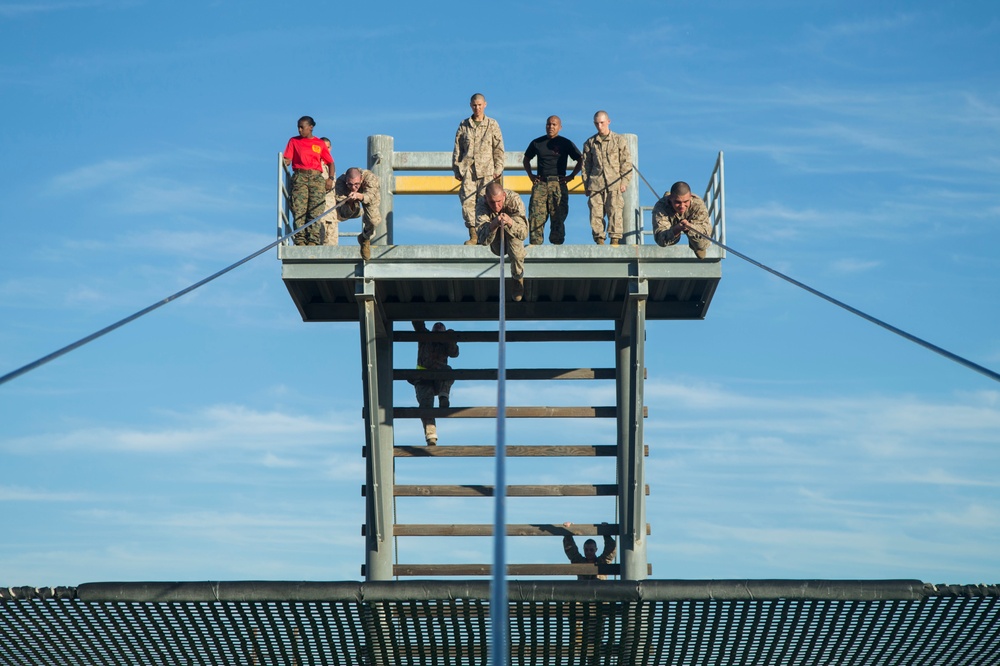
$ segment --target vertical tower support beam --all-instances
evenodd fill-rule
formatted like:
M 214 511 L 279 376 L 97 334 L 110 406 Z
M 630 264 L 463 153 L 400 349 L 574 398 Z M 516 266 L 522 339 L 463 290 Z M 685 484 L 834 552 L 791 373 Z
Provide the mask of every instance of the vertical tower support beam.
M 391 580 L 393 575 L 392 531 L 393 527 L 393 446 L 392 381 L 392 327 L 383 314 L 376 298 L 373 281 L 361 281 L 356 296 L 359 306 L 367 452 L 366 461 L 366 581 Z
M 393 194 L 395 188 L 393 162 L 394 156 L 394 140 L 392 136 L 384 135 L 370 135 L 368 139 L 368 169 L 378 177 L 380 185 L 380 211 L 382 216 L 383 224 L 376 230 L 371 242 L 377 245 L 393 245 Z
M 633 278 L 630 282 L 629 292 L 623 308 L 622 317 L 616 321 L 615 333 L 616 355 L 616 378 L 618 413 L 618 463 L 620 550 L 623 580 L 644 580 L 647 576 L 647 559 L 645 533 L 646 520 L 643 429 L 645 320 L 648 285 L 643 279 Z

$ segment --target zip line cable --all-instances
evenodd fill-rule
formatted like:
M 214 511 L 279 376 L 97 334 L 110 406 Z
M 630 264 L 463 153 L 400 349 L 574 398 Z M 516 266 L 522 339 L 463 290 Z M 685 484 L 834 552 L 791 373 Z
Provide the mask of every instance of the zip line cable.
M 494 522 L 493 530 L 494 552 L 490 598 L 491 636 L 489 651 L 489 665 L 494 666 L 508 666 L 508 599 L 506 579 L 506 552 L 505 548 L 506 530 L 505 502 L 506 498 L 506 364 L 505 333 L 506 329 L 505 306 L 505 225 L 501 223 L 498 232 L 500 237 L 499 254 L 498 358 L 497 413 L 495 459 Z
M 814 295 L 851 313 L 944 357 L 979 373 L 995 381 L 1000 382 L 1000 373 L 985 367 L 916 336 L 864 312 L 753 259 L 746 255 L 735 250 L 722 242 L 710 237 L 706 237 L 709 241 L 741 259 Z M 656 197 L 660 197 L 634 164 L 633 167 Z M 699 236 L 705 236 L 696 231 L 690 231 Z
M 283 236 L 266 246 L 206 278 L 98 331 L 0 377 L 0 385 L 4 384 L 107 334 L 195 290 L 257 257 L 280 244 L 295 234 L 306 229 L 340 206 L 340 204 L 325 211 L 306 224 Z

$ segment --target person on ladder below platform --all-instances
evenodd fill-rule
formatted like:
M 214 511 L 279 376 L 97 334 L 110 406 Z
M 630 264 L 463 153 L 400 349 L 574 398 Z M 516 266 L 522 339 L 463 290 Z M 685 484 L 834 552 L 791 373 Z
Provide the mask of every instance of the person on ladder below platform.
M 584 555 L 581 554 L 571 533 L 567 533 L 563 538 L 563 544 L 566 557 L 574 564 L 588 563 L 593 564 L 611 564 L 614 560 L 616 549 L 616 541 L 605 531 L 603 536 L 604 542 L 604 549 L 600 556 L 597 555 L 597 542 L 593 539 L 587 539 L 584 543 Z M 578 580 L 606 580 L 608 575 L 602 574 L 595 575 L 578 575 Z M 567 521 L 563 525 L 568 529 L 572 527 L 572 523 Z M 602 526 L 608 525 L 605 521 Z
M 452 335 L 440 341 L 418 341 L 417 370 L 452 370 L 447 362 L 447 358 L 456 358 L 459 354 L 459 348 Z M 434 407 L 434 398 L 438 396 L 440 408 L 450 408 L 450 390 L 455 380 L 449 379 L 429 379 L 427 380 L 410 380 L 415 389 L 418 406 L 425 409 Z M 426 444 L 432 446 L 437 444 L 436 422 L 434 418 L 420 418 L 423 424 Z M 455 332 L 451 329 L 447 329 L 441 321 L 433 325 L 432 332 L 440 334 Z M 412 321 L 413 329 L 419 333 L 428 333 L 425 321 Z

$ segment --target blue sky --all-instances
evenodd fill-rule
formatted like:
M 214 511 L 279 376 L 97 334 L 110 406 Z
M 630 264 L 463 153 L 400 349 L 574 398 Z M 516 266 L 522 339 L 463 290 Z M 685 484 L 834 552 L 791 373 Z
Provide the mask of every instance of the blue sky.
M 448 150 L 471 93 L 483 91 L 512 151 L 543 133 L 547 114 L 561 115 L 564 135 L 583 144 L 595 109 L 608 109 L 614 130 L 639 135 L 639 168 L 659 191 L 682 178 L 701 191 L 719 150 L 726 151 L 729 245 L 835 297 L 989 368 L 1000 369 L 1000 61 L 1000 10 L 988 3 L 735 2 L 509 3 L 504 7 L 447 2 L 394 7 L 333 3 L 284 11 L 274 2 L 0 1 L 0 118 L 3 122 L 0 194 L 8 248 L 0 275 L 0 374 L 11 371 L 203 278 L 274 239 L 275 163 L 300 114 L 317 118 L 317 134 L 331 136 L 338 166 L 363 165 L 368 134 L 392 134 L 398 150 Z M 69 585 L 101 580 L 357 579 L 363 558 L 361 375 L 356 325 L 302 323 L 280 279 L 280 264 L 270 252 L 222 279 L 0 389 L 0 585 Z M 1000 582 L 1000 385 L 877 328 L 730 256 L 708 318 L 700 322 L 652 322 L 647 330 L 650 560 L 657 578 L 910 578 L 949 583 Z M 464 235 L 457 200 L 399 198 L 396 203 L 396 242 L 461 243 Z M 510 502 L 511 522 L 613 521 L 614 506 L 602 500 Z M 613 442 L 611 425 L 572 421 L 534 427 L 522 421 L 509 425 L 510 444 Z M 614 475 L 604 461 L 566 462 L 546 469 L 514 459 L 507 476 L 511 483 L 607 483 Z M 399 562 L 488 561 L 488 539 L 402 540 Z M 487 503 L 399 500 L 399 522 L 490 522 Z M 508 404 L 611 404 L 612 387 L 568 383 L 510 395 Z M 491 466 L 449 460 L 433 468 L 398 465 L 400 482 L 492 482 Z M 511 367 L 611 364 L 612 350 L 596 345 L 556 360 L 549 350 L 511 350 Z M 559 562 L 562 546 L 554 539 L 510 539 L 511 562 Z M 442 443 L 490 443 L 491 423 L 441 423 Z M 496 389 L 486 382 L 455 387 L 453 405 L 489 405 Z M 469 344 L 455 365 L 478 368 L 495 361 L 495 347 Z M 568 243 L 588 238 L 583 201 L 571 202 Z M 417 423 L 399 422 L 398 442 L 420 442 Z M 408 385 L 397 383 L 399 405 L 414 405 Z M 415 349 L 400 344 L 397 365 L 406 367 Z

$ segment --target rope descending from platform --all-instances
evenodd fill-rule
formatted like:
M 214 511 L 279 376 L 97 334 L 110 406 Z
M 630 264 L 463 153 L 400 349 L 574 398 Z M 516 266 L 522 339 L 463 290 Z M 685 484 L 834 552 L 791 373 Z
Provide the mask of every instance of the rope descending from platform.
M 506 379 L 505 334 L 506 330 L 505 307 L 505 229 L 502 224 L 500 229 L 499 264 L 497 398 L 497 415 L 495 461 L 494 510 L 494 525 L 493 529 L 494 553 L 490 594 L 491 637 L 489 649 L 489 665 L 494 666 L 507 666 L 509 659 L 508 597 L 506 575 L 506 552 L 505 548 L 506 530 L 505 504 L 506 496 L 506 430 L 505 426 L 506 408 Z
M 300 231 L 312 225 L 337 208 L 339 204 L 328 209 L 304 225 L 280 237 L 275 241 L 217 272 L 137 312 L 91 334 L 0 377 L 0 385 L 10 381 L 68 353 L 158 309 L 164 305 L 201 287 L 257 257 L 287 240 Z
M 995 381 L 1000 382 L 1000 373 L 992 370 L 909 333 L 847 304 L 782 273 L 735 250 L 724 243 L 712 237 L 704 237 L 710 242 L 741 259 L 786 281 L 824 300 L 912 342 L 979 373 Z M 661 197 L 633 163 L 635 170 L 658 199 Z M 693 230 L 689 232 L 701 236 L 705 236 Z

